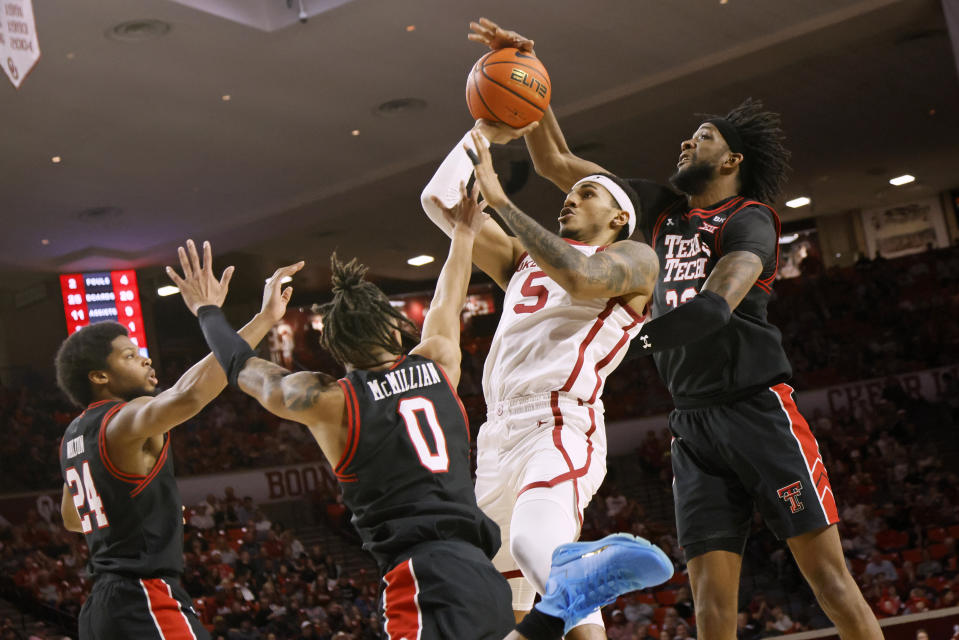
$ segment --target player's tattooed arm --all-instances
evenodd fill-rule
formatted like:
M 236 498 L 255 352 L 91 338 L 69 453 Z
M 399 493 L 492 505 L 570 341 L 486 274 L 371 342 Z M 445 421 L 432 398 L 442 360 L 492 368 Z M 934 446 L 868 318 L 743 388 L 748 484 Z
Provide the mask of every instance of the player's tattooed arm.
M 274 363 L 258 358 L 250 358 L 239 373 L 238 382 L 241 389 L 259 401 L 261 405 L 275 415 L 307 426 L 327 458 L 334 465 L 340 460 L 345 447 L 347 431 L 345 420 L 345 395 L 337 382 L 332 376 L 317 372 L 301 372 L 293 373 Z
M 329 409 L 337 403 L 329 403 L 331 392 L 339 398 L 339 404 L 342 404 L 342 395 L 334 377 L 318 372 L 301 372 L 293 373 L 276 364 L 260 358 L 251 358 L 245 365 L 238 378 L 239 386 L 244 392 L 258 400 L 265 408 L 275 415 L 311 426 L 327 421 L 331 417 Z
M 617 242 L 607 250 L 588 256 L 573 248 L 556 234 L 549 231 L 507 200 L 504 204 L 495 208 L 507 224 L 512 229 L 535 262 L 556 282 L 575 297 L 613 297 L 631 293 L 649 295 L 653 290 L 658 272 L 658 259 L 652 248 L 644 244 L 628 240 Z
M 735 310 L 757 280 L 763 270 L 762 261 L 758 255 L 748 251 L 734 251 L 725 255 L 716 263 L 704 285 L 703 291 L 711 291 L 723 297 L 729 306 L 730 310 Z

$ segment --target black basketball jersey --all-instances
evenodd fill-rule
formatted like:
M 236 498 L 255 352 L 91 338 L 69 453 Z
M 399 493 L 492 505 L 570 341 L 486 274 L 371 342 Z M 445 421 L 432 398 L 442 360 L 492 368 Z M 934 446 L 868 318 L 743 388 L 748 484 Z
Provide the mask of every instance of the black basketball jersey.
M 360 534 L 365 549 L 372 553 L 382 570 L 389 568 L 394 558 L 414 545 L 435 540 L 461 540 L 476 545 L 491 559 L 500 546 L 498 526 L 481 512 L 476 502 L 470 468 L 470 436 L 465 410 L 441 367 L 423 356 L 407 355 L 387 371 L 356 370 L 338 381 L 346 396 L 349 433 L 343 456 L 334 469 L 343 490 L 344 501 L 353 513 L 353 523 Z
M 183 569 L 183 543 L 182 504 L 174 475 L 169 433 L 164 436 L 164 444 L 153 470 L 146 476 L 129 474 L 118 469 L 109 459 L 105 439 L 107 422 L 126 404 L 121 401 L 103 401 L 93 403 L 67 427 L 60 448 L 60 464 L 64 481 L 73 495 L 90 554 L 89 569 L 94 575 L 106 572 L 142 578 L 180 575 Z
M 733 251 L 751 251 L 762 260 L 763 270 L 725 327 L 685 346 L 653 354 L 656 364 L 678 408 L 692 408 L 732 401 L 788 379 L 791 375 L 791 367 L 782 347 L 780 331 L 767 321 L 767 309 L 778 265 L 780 224 L 778 214 L 768 205 L 738 196 L 721 201 L 705 209 L 689 209 L 686 198 L 646 180 L 631 180 L 630 184 L 640 195 L 643 214 L 641 224 L 647 240 L 658 254 L 660 270 L 652 301 L 652 316 L 656 318 L 685 303 L 699 293 L 715 265 L 722 256 Z

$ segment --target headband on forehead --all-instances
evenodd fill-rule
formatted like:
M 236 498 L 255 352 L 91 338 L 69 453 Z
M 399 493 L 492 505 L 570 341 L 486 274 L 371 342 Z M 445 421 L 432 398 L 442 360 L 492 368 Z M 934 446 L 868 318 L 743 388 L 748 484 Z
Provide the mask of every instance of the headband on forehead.
M 627 225 L 628 235 L 631 236 L 636 226 L 636 212 L 631 200 L 625 191 L 611 179 L 606 176 L 594 174 L 585 177 L 575 183 L 571 189 L 571 191 L 586 182 L 590 182 L 598 184 L 605 188 L 612 196 L 618 206 L 629 214 Z
M 711 124 L 717 128 L 725 140 L 730 150 L 734 153 L 742 153 L 743 149 L 742 139 L 734 125 L 724 118 L 718 117 L 709 119 L 704 122 Z

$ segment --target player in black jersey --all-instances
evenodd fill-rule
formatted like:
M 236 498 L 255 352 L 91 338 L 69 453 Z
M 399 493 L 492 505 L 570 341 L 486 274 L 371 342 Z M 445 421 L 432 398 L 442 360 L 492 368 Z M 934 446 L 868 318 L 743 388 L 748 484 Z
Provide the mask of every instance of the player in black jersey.
M 776 328 L 767 322 L 766 310 L 778 263 L 779 218 L 770 206 L 786 180 L 788 157 L 778 115 L 764 110 L 758 101 L 747 100 L 724 117 L 708 117 L 682 145 L 677 170 L 670 181 L 679 193 L 645 180 L 630 180 L 643 205 L 639 228 L 660 257 L 660 274 L 652 299 L 652 319 L 632 342 L 631 353 L 651 353 L 677 407 L 670 417 L 677 523 L 680 542 L 687 557 L 700 640 L 735 638 L 740 567 L 754 505 L 777 536 L 786 541 L 815 595 L 844 640 L 882 638 L 878 624 L 845 564 L 837 527 L 836 504 L 816 441 L 792 399 L 792 388 L 785 383 L 792 373 Z M 524 135 L 537 171 L 564 191 L 584 176 L 605 170 L 571 153 L 550 109 L 536 128 Z M 497 48 L 512 46 L 532 53 L 532 41 L 484 19 L 472 24 L 469 39 Z
M 157 393 L 157 380 L 149 358 L 142 355 L 121 323 L 103 322 L 85 327 L 64 340 L 55 359 L 59 386 L 84 412 L 67 427 L 59 450 L 64 483 L 61 511 L 66 529 L 83 533 L 89 548 L 89 570 L 95 582 L 78 618 L 80 639 L 184 639 L 209 638 L 178 579 L 183 570 L 182 506 L 174 474 L 169 430 L 195 415 L 224 389 L 227 380 L 212 354 L 195 364 L 169 390 Z M 266 286 L 262 310 L 240 333 L 252 346 L 258 343 L 284 314 L 291 291 L 280 291 L 280 279 L 301 269 L 302 263 L 277 270 Z M 193 241 L 179 255 L 183 268 L 208 282 L 217 282 L 211 270 L 210 244 L 204 246 L 204 263 L 201 267 Z M 217 284 L 227 284 L 233 272 L 230 266 Z
M 415 325 L 391 307 L 388 297 L 363 277 L 367 269 L 354 260 L 344 264 L 332 256 L 334 301 L 321 308 L 325 320 L 321 343 L 349 372 L 340 381 L 316 371 L 294 373 L 254 355 L 229 327 L 219 308 L 227 289 L 200 291 L 169 270 L 190 310 L 198 315 L 204 334 L 231 380 L 275 415 L 307 425 L 335 472 L 365 549 L 375 557 L 383 577 L 383 610 L 387 637 L 429 640 L 523 638 L 534 640 L 559 637 L 567 626 L 623 592 L 663 582 L 672 574 L 672 565 L 662 551 L 631 536 L 612 537 L 599 542 L 570 544 L 556 551 L 548 591 L 539 608 L 517 626 L 512 616 L 510 587 L 490 561 L 501 543 L 498 528 L 477 506 L 470 475 L 468 422 L 455 388 L 460 376 L 459 320 L 469 280 L 474 236 L 487 217 L 480 204 L 461 187 L 461 202 L 447 213 L 454 228 L 449 257 L 443 266 L 418 345 L 405 355 L 402 339 L 417 340 Z

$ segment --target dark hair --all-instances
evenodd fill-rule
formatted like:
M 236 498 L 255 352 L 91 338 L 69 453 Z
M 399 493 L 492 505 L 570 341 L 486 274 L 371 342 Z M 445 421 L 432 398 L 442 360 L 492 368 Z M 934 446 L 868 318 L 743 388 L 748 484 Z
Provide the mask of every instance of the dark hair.
M 403 353 L 403 337 L 415 342 L 419 340 L 416 326 L 394 308 L 384 293 L 377 286 L 363 279 L 368 269 L 354 258 L 347 263 L 339 262 L 335 252 L 331 255 L 332 281 L 334 298 L 332 302 L 314 306 L 313 310 L 323 316 L 323 329 L 319 343 L 341 364 L 349 364 L 357 368 L 369 368 L 380 363 L 373 360 L 371 347 L 378 347 L 397 355 Z M 402 336 L 397 340 L 394 330 L 399 330 Z
M 69 398 L 74 403 L 79 406 L 87 406 L 93 399 L 93 391 L 88 375 L 93 370 L 105 370 L 107 366 L 107 358 L 113 350 L 112 342 L 116 337 L 129 335 L 127 329 L 119 323 L 106 321 L 89 325 L 70 335 L 61 345 L 55 357 L 55 366 L 58 386 Z
M 608 173 L 599 173 L 597 175 L 603 176 L 611 180 L 624 191 L 632 204 L 634 209 L 636 221 L 636 225 L 634 229 L 638 226 L 641 213 L 641 206 L 639 196 L 629 183 L 625 180 L 615 175 Z M 627 240 L 630 236 L 628 225 L 624 225 L 620 230 L 614 241 Z M 612 203 L 614 207 L 620 208 L 620 206 L 613 198 Z
M 734 126 L 741 139 L 743 147 L 742 153 L 744 158 L 740 166 L 741 185 L 740 195 L 765 203 L 773 203 L 784 187 L 790 167 L 788 163 L 791 153 L 784 146 L 785 136 L 781 126 L 780 114 L 765 110 L 762 101 L 748 98 L 722 117 Z

